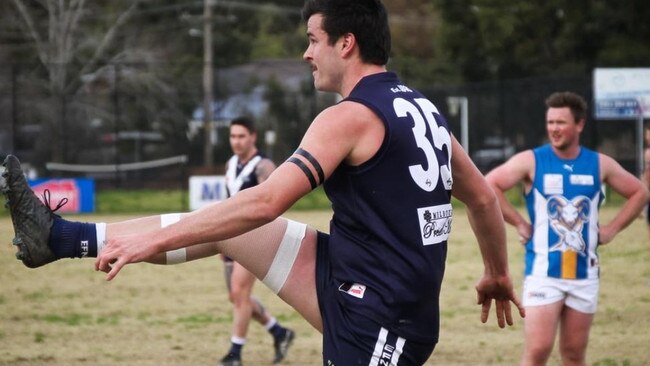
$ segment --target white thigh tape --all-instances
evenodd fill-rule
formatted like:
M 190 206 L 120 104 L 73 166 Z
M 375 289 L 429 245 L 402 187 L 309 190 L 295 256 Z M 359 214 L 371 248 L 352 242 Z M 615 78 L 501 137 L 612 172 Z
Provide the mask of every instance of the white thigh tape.
M 177 264 L 186 262 L 186 248 L 181 248 L 176 250 L 166 252 L 166 263 L 169 265 Z M 160 216 L 161 224 L 161 228 L 165 227 L 180 221 L 181 215 L 182 214 L 176 213 L 172 214 L 165 214 Z
M 161 224 L 161 228 L 168 226 L 177 222 L 180 221 L 181 215 L 180 213 L 171 213 L 173 214 L 168 214 L 160 215 Z
M 262 282 L 271 289 L 274 293 L 278 294 L 286 281 L 296 258 L 302 241 L 305 235 L 306 225 L 288 219 L 288 224 L 285 233 L 271 265 L 267 273 Z
M 166 253 L 166 264 L 170 265 L 183 263 L 187 261 L 186 256 L 186 248 L 181 248 L 176 250 L 168 251 Z

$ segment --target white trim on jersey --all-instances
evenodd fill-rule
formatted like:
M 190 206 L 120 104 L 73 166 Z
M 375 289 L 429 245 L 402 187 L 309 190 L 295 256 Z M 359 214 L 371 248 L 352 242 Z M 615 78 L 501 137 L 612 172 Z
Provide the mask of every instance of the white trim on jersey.
M 548 240 L 549 225 L 548 212 L 546 208 L 547 200 L 538 190 L 534 189 L 534 210 L 536 217 L 535 222 L 539 225 L 533 228 L 533 241 L 535 256 L 533 262 L 533 266 L 532 275 L 544 277 L 547 277 L 548 267 L 549 269 L 548 255 L 549 251 Z
M 256 156 L 247 163 L 238 175 L 236 174 L 238 157 L 234 154 L 229 160 L 227 164 L 228 168 L 226 174 L 226 182 L 230 197 L 238 193 L 243 183 L 243 178 L 251 174 L 258 164 L 263 158 L 259 155 Z
M 591 279 L 594 278 L 599 278 L 599 273 L 600 267 L 598 263 L 598 257 L 597 252 L 599 231 L 598 212 L 600 205 L 600 198 L 601 192 L 598 192 L 591 200 L 590 214 L 591 216 L 588 224 L 589 226 L 589 240 L 588 247 L 589 265 L 587 271 L 587 278 Z

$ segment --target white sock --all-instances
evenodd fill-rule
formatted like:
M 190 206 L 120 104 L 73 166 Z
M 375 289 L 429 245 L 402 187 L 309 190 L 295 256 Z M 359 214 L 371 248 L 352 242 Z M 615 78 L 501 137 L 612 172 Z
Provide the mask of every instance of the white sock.
M 95 224 L 96 228 L 97 250 L 97 256 L 99 256 L 105 244 L 106 238 L 106 232 L 107 224 L 105 223 L 97 223 Z
M 268 322 L 264 325 L 266 329 L 266 330 L 270 330 L 276 323 L 277 325 L 277 319 L 275 317 L 271 317 Z
M 231 336 L 231 342 L 234 344 L 241 345 L 243 346 L 246 342 L 246 338 L 234 336 L 235 335 Z

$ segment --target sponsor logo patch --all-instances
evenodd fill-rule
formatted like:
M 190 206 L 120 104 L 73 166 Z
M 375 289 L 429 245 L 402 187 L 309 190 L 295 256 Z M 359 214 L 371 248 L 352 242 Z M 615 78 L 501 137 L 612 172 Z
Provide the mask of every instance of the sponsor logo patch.
M 421 208 L 418 209 L 418 216 L 421 230 L 421 234 L 423 245 L 428 245 L 437 244 L 447 240 L 451 231 L 452 217 L 453 210 L 451 204 L 445 204 L 436 206 Z
M 528 296 L 529 298 L 544 299 L 546 298 L 546 293 L 542 292 L 532 292 L 532 291 L 528 293 Z
M 563 194 L 563 176 L 560 174 L 545 174 L 543 177 L 543 189 L 545 194 Z
M 363 299 L 366 290 L 366 286 L 361 284 L 356 283 L 349 285 L 351 284 L 343 283 L 339 288 L 339 290 L 359 299 Z
M 594 184 L 594 177 L 591 175 L 585 175 L 571 174 L 570 177 L 570 183 L 573 185 L 589 186 L 593 186 Z

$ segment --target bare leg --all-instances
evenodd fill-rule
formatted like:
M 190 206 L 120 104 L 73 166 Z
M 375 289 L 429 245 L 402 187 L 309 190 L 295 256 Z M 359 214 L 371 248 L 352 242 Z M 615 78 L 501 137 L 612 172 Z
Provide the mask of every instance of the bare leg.
M 284 218 L 278 218 L 270 223 L 236 237 L 216 243 L 203 243 L 186 248 L 186 260 L 189 261 L 222 253 L 232 258 L 259 279 L 264 279 L 272 264 L 286 231 L 288 220 Z M 315 275 L 317 235 L 316 230 L 308 227 L 302 240 L 295 260 L 284 284 L 278 293 L 281 298 L 295 309 L 313 326 L 322 333 L 322 321 L 317 299 Z M 107 228 L 106 237 L 110 238 L 114 236 L 139 233 L 161 228 L 161 216 L 151 216 L 143 218 L 108 224 Z M 156 264 L 167 264 L 166 253 L 160 253 L 146 261 Z
M 526 307 L 526 314 L 524 330 L 525 336 L 525 347 L 521 365 L 524 366 L 541 366 L 546 364 L 553 348 L 555 336 L 557 331 L 561 313 L 564 306 L 564 302 L 561 301 L 551 304 L 539 306 L 530 306 Z
M 246 338 L 248 327 L 253 314 L 254 304 L 251 297 L 255 279 L 254 275 L 247 270 L 237 262 L 233 262 L 233 271 L 231 281 L 230 299 L 234 308 L 233 335 L 239 337 Z
M 590 329 L 594 315 L 595 314 L 583 313 L 569 307 L 565 307 L 562 313 L 562 319 L 560 329 L 560 349 L 562 361 L 564 366 L 582 366 L 586 365 L 586 352 Z

